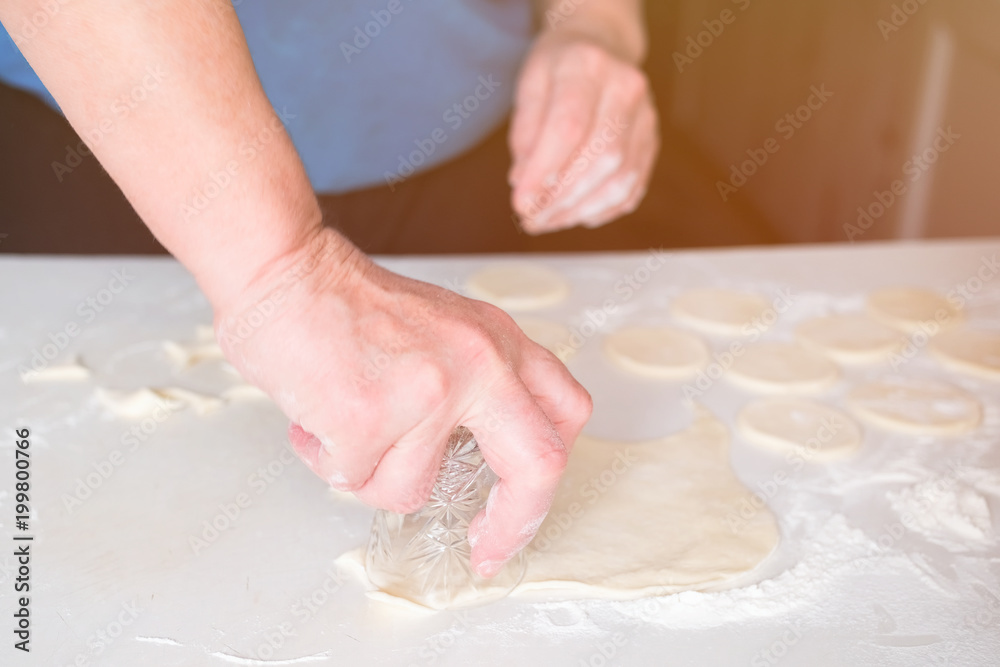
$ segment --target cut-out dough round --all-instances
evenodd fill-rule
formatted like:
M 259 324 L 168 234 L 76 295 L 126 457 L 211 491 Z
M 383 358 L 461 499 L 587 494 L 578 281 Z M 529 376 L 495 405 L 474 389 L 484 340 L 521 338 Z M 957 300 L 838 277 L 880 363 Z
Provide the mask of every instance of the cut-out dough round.
M 811 319 L 800 324 L 796 330 L 796 337 L 802 344 L 822 352 L 838 362 L 847 364 L 870 363 L 883 360 L 901 348 L 905 340 L 898 331 L 868 317 L 860 314 L 843 314 Z
M 858 386 L 849 394 L 848 403 L 851 410 L 864 420 L 888 430 L 925 435 L 958 435 L 975 430 L 982 421 L 982 405 L 974 396 L 952 385 L 936 381 L 908 378 L 891 378 Z
M 956 329 L 941 334 L 934 338 L 930 348 L 933 354 L 949 367 L 993 380 L 1000 380 L 1000 333 L 970 329 Z
M 852 454 L 860 447 L 862 440 L 861 430 L 857 423 L 844 412 L 815 401 L 799 398 L 774 397 L 758 399 L 751 402 L 740 411 L 737 422 L 740 431 L 748 441 L 762 448 L 782 453 L 794 452 L 804 460 L 829 461 L 846 458 Z
M 692 376 L 707 365 L 710 357 L 709 349 L 705 342 L 694 334 L 667 327 L 629 327 L 618 330 L 604 339 L 604 352 L 613 362 L 625 370 L 643 376 L 666 379 L 684 379 Z
M 468 280 L 467 287 L 469 294 L 475 298 L 486 301 L 506 310 L 535 310 L 556 304 L 566 298 L 570 290 L 569 282 L 559 273 L 543 266 L 528 264 L 524 265 L 502 264 L 484 268 L 477 272 Z
M 877 320 L 907 333 L 922 331 L 933 335 L 938 329 L 955 325 L 961 318 L 961 312 L 957 309 L 943 296 L 933 291 L 915 288 L 888 288 L 873 292 L 868 296 L 867 307 L 869 314 Z
M 754 326 L 755 319 L 758 323 L 757 330 L 760 330 L 760 319 L 770 305 L 764 298 L 757 294 L 714 288 L 703 288 L 689 291 L 678 296 L 671 305 L 671 313 L 675 318 L 692 327 L 704 332 L 717 335 L 732 336 L 747 335 L 746 327 Z
M 564 325 L 559 323 L 532 317 L 519 317 L 514 320 L 529 339 L 544 347 L 557 356 L 561 361 L 565 362 L 577 352 L 577 347 L 572 344 L 570 329 Z
M 671 436 L 643 442 L 612 442 L 581 436 L 574 447 L 550 511 L 527 550 L 527 571 L 512 595 L 539 590 L 567 599 L 589 598 L 628 599 L 693 590 L 720 589 L 730 580 L 756 568 L 774 549 L 780 540 L 775 517 L 734 474 L 729 462 L 729 433 L 725 426 L 704 408 L 699 408 L 691 428 Z M 339 557 L 338 562 L 363 577 L 362 550 L 354 550 Z
M 822 391 L 835 383 L 841 377 L 838 367 L 824 355 L 793 343 L 764 342 L 747 348 L 743 354 L 735 359 L 727 375 L 731 382 L 750 391 L 769 393 L 814 393 Z

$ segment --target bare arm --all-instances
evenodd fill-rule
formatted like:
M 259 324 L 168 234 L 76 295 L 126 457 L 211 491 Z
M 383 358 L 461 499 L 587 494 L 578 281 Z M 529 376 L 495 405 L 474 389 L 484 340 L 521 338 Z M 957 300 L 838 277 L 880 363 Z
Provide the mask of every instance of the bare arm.
M 215 306 L 225 304 L 268 263 L 304 245 L 321 228 L 320 212 L 300 160 L 260 86 L 234 10 L 227 0 L 176 0 L 155 3 L 119 0 L 55 3 L 32 0 L 0 1 L 0 21 L 11 28 L 20 49 L 63 109 L 65 115 L 156 236 L 192 272 Z M 19 37 L 15 28 L 39 12 L 49 19 L 30 39 Z

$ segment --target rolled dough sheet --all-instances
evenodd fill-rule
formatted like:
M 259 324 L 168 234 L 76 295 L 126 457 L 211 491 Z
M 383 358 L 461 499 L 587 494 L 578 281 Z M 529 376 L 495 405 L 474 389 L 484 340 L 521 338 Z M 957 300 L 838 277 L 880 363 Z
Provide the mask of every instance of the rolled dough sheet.
M 727 375 L 731 382 L 750 391 L 770 393 L 814 393 L 822 391 L 835 383 L 840 377 L 839 368 L 825 356 L 797 344 L 774 342 L 764 342 L 747 348 L 743 354 L 735 359 Z
M 725 519 L 747 505 L 756 509 L 752 492 L 737 479 L 729 464 L 729 435 L 725 426 L 706 410 L 697 406 L 693 426 L 682 432 L 656 440 L 629 443 L 606 441 L 583 436 L 577 440 L 550 512 L 527 550 L 527 574 L 512 595 L 543 591 L 564 599 L 594 598 L 627 599 L 722 587 L 726 581 L 756 568 L 777 546 L 779 533 L 773 514 L 765 505 L 735 530 Z M 359 550 L 341 556 L 349 571 L 359 574 L 362 554 Z
M 500 264 L 483 268 L 470 277 L 466 286 L 469 293 L 472 297 L 491 303 L 506 310 L 537 310 L 560 302 L 568 296 L 570 289 L 568 280 L 559 273 L 546 267 L 530 264 Z
M 762 317 L 770 304 L 762 297 L 756 294 L 716 288 L 702 288 L 686 292 L 678 296 L 671 305 L 671 313 L 678 320 L 703 332 L 716 335 L 733 336 L 747 335 L 746 327 L 752 326 L 755 320 Z
M 933 291 L 915 288 L 888 288 L 872 292 L 868 297 L 867 308 L 870 315 L 888 325 L 907 333 L 913 333 L 923 330 L 932 336 L 938 330 L 958 323 L 962 316 L 961 311 L 956 308 L 943 296 Z
M 995 332 L 961 328 L 945 332 L 935 337 L 930 346 L 931 352 L 944 364 L 958 371 L 975 375 L 992 380 L 1000 380 L 1000 334 Z
M 889 430 L 924 435 L 937 435 L 942 436 L 963 434 L 975 430 L 982 420 L 982 404 L 973 396 L 951 384 L 915 378 L 890 378 L 861 385 L 852 390 L 848 398 L 848 405 L 854 413 L 871 423 Z
M 750 442 L 762 448 L 781 453 L 793 453 L 805 461 L 830 461 L 849 457 L 860 447 L 862 440 L 861 429 L 851 417 L 841 411 L 813 400 L 793 397 L 775 397 L 753 400 L 739 412 L 737 422 L 738 430 Z
M 903 346 L 906 340 L 898 331 L 865 315 L 859 314 L 843 314 L 811 319 L 804 322 L 795 330 L 797 341 L 812 349 L 819 350 L 838 362 L 848 364 L 874 363 L 887 358 Z
M 709 362 L 709 349 L 706 343 L 696 335 L 668 327 L 626 327 L 607 336 L 604 341 L 605 354 L 618 366 L 637 375 L 665 379 L 684 379 L 693 376 Z

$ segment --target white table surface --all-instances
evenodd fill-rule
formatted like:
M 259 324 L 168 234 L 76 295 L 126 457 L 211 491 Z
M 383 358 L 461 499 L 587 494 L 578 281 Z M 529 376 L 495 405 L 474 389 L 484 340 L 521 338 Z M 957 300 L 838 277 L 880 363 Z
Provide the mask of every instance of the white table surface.
M 177 372 L 164 355 L 161 340 L 192 341 L 196 325 L 211 322 L 208 305 L 186 270 L 168 259 L 0 256 L 0 599 L 3 665 L 285 665 L 1000 665 L 1000 386 L 944 372 L 923 350 L 898 373 L 920 377 L 943 377 L 979 395 L 986 406 L 985 425 L 973 436 L 944 439 L 891 435 L 867 428 L 863 450 L 845 463 L 806 465 L 767 497 L 784 537 L 777 551 L 732 592 L 682 594 L 644 602 L 506 600 L 467 612 L 415 615 L 367 599 L 360 584 L 339 574 L 333 559 L 366 540 L 372 510 L 331 496 L 324 485 L 286 452 L 284 418 L 270 403 L 234 403 L 205 418 L 186 410 L 169 418 L 132 452 L 120 440 L 132 424 L 107 416 L 94 399 L 96 387 L 123 389 L 170 384 L 214 393 L 234 380 L 216 363 Z M 947 292 L 959 285 L 976 288 L 965 310 L 977 324 L 1000 328 L 1000 279 L 986 269 L 1000 252 L 1000 239 L 951 242 L 676 252 L 629 297 L 614 287 L 628 275 L 642 280 L 647 253 L 527 257 L 567 273 L 575 287 L 568 302 L 535 315 L 575 325 L 610 298 L 617 306 L 603 333 L 629 322 L 669 321 L 665 307 L 680 290 L 698 285 L 756 289 L 771 298 L 790 288 L 793 305 L 765 339 L 787 339 L 796 322 L 827 311 L 861 309 L 865 292 L 889 284 L 923 286 Z M 636 379 L 611 368 L 600 354 L 600 333 L 591 337 L 569 366 L 595 397 L 594 435 L 627 439 L 657 436 L 682 429 L 691 417 L 679 401 L 680 385 Z M 879 541 L 901 518 L 886 495 L 941 479 L 943 486 L 986 501 L 993 519 L 985 539 L 966 544 L 947 531 L 911 530 Z M 32 481 L 32 650 L 29 656 L 13 649 L 13 525 L 14 428 L 31 429 Z M 84 382 L 24 385 L 16 369 L 71 321 L 81 328 L 57 359 L 78 356 L 95 374 Z M 454 287 L 485 262 L 516 257 L 387 258 L 383 264 L 405 274 Z M 734 434 L 731 459 L 739 477 L 754 490 L 787 466 L 782 457 L 758 451 Z M 750 395 L 721 381 L 701 401 L 729 424 Z M 189 541 L 243 493 L 250 503 L 198 554 Z M 124 452 L 112 471 L 79 506 L 68 509 L 65 499 L 117 449 Z M 101 294 L 116 269 L 134 278 L 90 321 L 78 304 Z M 821 398 L 839 407 L 851 385 L 892 371 L 885 366 L 846 370 L 844 380 Z M 729 341 L 711 339 L 717 352 Z

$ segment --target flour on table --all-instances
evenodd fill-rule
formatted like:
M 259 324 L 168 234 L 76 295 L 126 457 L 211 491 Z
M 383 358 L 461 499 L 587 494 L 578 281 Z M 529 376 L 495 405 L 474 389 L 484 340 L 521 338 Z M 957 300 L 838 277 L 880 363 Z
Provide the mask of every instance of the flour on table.
M 943 296 L 933 291 L 915 288 L 888 288 L 873 292 L 868 296 L 867 306 L 868 312 L 872 317 L 906 333 L 914 333 L 922 330 L 932 335 L 942 328 L 957 324 L 962 316 L 961 312 Z
M 947 383 L 916 378 L 888 378 L 861 385 L 852 390 L 848 397 L 848 405 L 853 412 L 868 422 L 889 430 L 925 435 L 936 435 L 943 436 L 967 433 L 977 428 L 982 420 L 982 405 L 974 396 L 953 385 Z
M 734 384 L 750 391 L 769 393 L 814 393 L 822 391 L 835 383 L 840 377 L 839 368 L 824 355 L 797 344 L 774 342 L 764 342 L 747 348 L 743 354 L 735 359 L 726 377 Z
M 668 327 L 634 327 L 620 329 L 607 336 L 604 341 L 605 354 L 619 367 L 634 374 L 655 378 L 679 380 L 689 378 L 705 367 L 709 360 L 709 348 L 703 340 L 691 333 Z
M 962 328 L 947 331 L 935 337 L 930 346 L 931 352 L 946 365 L 955 370 L 980 376 L 992 380 L 1000 380 L 1000 334 L 989 331 Z
M 556 304 L 565 299 L 571 290 L 568 280 L 559 273 L 546 267 L 532 264 L 500 264 L 481 269 L 469 278 L 466 287 L 472 297 L 485 301 L 507 310 L 535 310 Z
M 839 363 L 856 364 L 878 362 L 888 357 L 901 348 L 905 342 L 903 336 L 896 330 L 863 314 L 844 314 L 811 319 L 804 322 L 796 329 L 796 336 L 799 342 L 806 346 L 823 352 Z
M 713 288 L 702 288 L 686 292 L 678 296 L 671 305 L 671 314 L 678 320 L 705 333 L 727 336 L 735 336 L 746 335 L 746 330 L 762 317 L 770 305 L 762 296 L 752 293 Z
M 773 397 L 754 400 L 740 411 L 737 421 L 738 429 L 747 440 L 762 448 L 782 453 L 793 452 L 806 461 L 828 461 L 845 458 L 853 454 L 862 445 L 862 431 L 853 419 L 842 411 L 812 400 L 800 398 Z
M 922 534 L 930 541 L 956 552 L 968 551 L 970 547 L 985 546 L 993 540 L 992 517 L 986 498 L 975 489 L 957 478 L 937 475 L 931 478 L 897 491 L 891 491 L 886 494 L 893 509 L 898 512 L 907 527 Z

